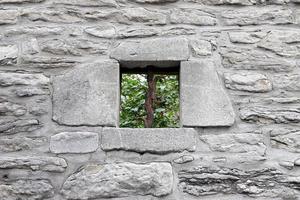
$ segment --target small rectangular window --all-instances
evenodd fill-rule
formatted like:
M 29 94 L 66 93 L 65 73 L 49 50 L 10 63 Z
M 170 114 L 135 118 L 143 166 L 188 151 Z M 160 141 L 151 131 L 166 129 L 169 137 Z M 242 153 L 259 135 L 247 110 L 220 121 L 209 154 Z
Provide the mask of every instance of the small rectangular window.
M 121 64 L 121 76 L 120 74 L 121 82 L 120 118 L 119 125 L 120 127 L 137 128 L 173 128 L 180 127 L 180 107 L 179 70 L 179 63 L 175 62 L 162 62 L 158 63 L 154 62 L 149 63 L 145 62 L 138 66 L 139 63 L 131 63 Z

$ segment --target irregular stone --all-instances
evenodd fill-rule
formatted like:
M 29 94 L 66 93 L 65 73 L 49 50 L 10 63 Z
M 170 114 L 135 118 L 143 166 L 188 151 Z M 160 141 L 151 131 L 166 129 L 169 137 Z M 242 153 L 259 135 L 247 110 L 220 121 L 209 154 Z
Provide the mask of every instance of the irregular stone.
M 196 131 L 193 129 L 179 129 L 175 128 L 151 129 L 138 129 L 122 128 L 118 129 L 112 128 L 110 129 L 103 129 L 102 133 L 101 142 L 101 146 L 104 151 L 121 150 L 132 151 L 142 153 L 148 152 L 151 153 L 156 153 L 160 154 L 174 152 L 180 152 L 185 150 L 190 151 L 195 151 L 196 147 Z
M 99 145 L 99 140 L 98 133 L 86 132 L 63 132 L 50 137 L 50 151 L 54 153 L 88 153 L 96 151 Z
M 290 199 L 296 199 L 298 194 L 293 186 L 289 183 L 294 179 L 291 179 L 278 170 L 273 168 L 269 168 L 250 170 L 243 170 L 235 168 L 217 167 L 206 167 L 200 166 L 189 169 L 182 170 L 178 173 L 179 181 L 179 188 L 184 192 L 194 196 L 200 196 L 216 194 L 240 194 L 247 195 L 251 197 L 267 197 L 274 199 L 281 196 L 284 192 L 285 196 L 290 196 Z
M 274 85 L 274 88 L 283 89 L 289 91 L 300 91 L 300 75 L 298 74 L 279 74 L 281 75 L 277 74 L 279 75 L 274 75 L 273 81 Z
M 185 126 L 197 126 L 201 127 L 218 126 L 229 126 L 233 125 L 235 118 L 235 114 L 229 98 L 225 92 L 221 83 L 218 77 L 214 64 L 211 60 L 203 59 L 204 60 L 193 61 L 189 61 L 181 62 L 180 82 L 181 94 L 181 123 Z
M 176 2 L 179 0 L 130 0 L 138 3 L 146 3 L 153 4 L 168 3 Z
M 284 128 L 278 128 L 271 130 L 270 135 L 271 144 L 273 148 L 285 149 L 291 152 L 300 153 L 300 129 Z
M 60 172 L 64 172 L 67 165 L 66 161 L 64 159 L 56 157 L 49 157 L 41 156 L 39 157 L 35 156 L 31 156 L 11 157 L 4 156 L 0 157 L 0 169 L 30 169 L 34 171 L 39 171 Z
M 295 68 L 296 64 L 296 62 L 279 58 L 261 51 L 256 50 L 248 48 L 243 48 L 236 46 L 229 46 L 225 47 L 221 47 L 220 49 L 220 53 L 223 59 L 222 58 L 222 63 L 225 68 L 241 69 L 250 70 L 271 70 L 276 72 L 291 71 Z
M 31 132 L 38 129 L 42 127 L 42 126 L 37 119 L 0 119 L 0 135 L 5 134 L 3 135 L 7 135 L 25 132 Z
M 204 3 L 202 4 L 209 5 L 254 5 L 259 4 L 265 1 L 263 0 L 205 0 L 200 2 Z
M 60 124 L 69 125 L 90 125 L 117 126 L 118 110 L 119 78 L 119 66 L 117 62 L 110 60 L 105 60 L 103 61 L 90 63 L 79 66 L 68 72 L 63 75 L 55 76 L 53 80 L 53 120 Z
M 1 97 L 0 98 L 0 116 L 17 116 L 15 117 L 21 116 L 27 113 L 27 108 L 25 106 L 9 101 L 8 100 Z
M 0 72 L 0 86 L 4 87 L 11 86 L 21 85 L 36 86 L 47 86 L 49 83 L 50 82 L 48 77 L 44 76 L 44 75 L 39 73 L 35 74 L 24 73 L 8 72 Z
M 34 180 L 28 179 L 22 179 L 20 180 L 4 182 L 0 182 L 0 195 L 2 199 L 9 200 L 25 199 L 28 200 L 40 200 L 47 199 L 54 196 L 54 188 L 49 180 L 41 179 Z
M 240 32 L 229 32 L 229 38 L 232 43 L 252 44 L 256 43 L 262 40 L 267 34 L 267 33 L 263 31 L 248 32 L 244 32 L 238 31 Z
M 212 55 L 212 47 L 211 43 L 205 40 L 190 40 L 190 47 L 193 54 L 193 56 L 197 57 L 202 56 L 208 56 Z
M 300 158 L 299 158 L 295 160 L 294 163 L 295 166 L 300 166 Z
M 253 123 L 254 122 L 262 123 L 266 124 L 273 123 L 299 123 L 300 121 L 300 108 L 284 107 L 281 106 L 280 108 L 261 106 L 254 106 L 252 107 L 246 107 L 240 108 L 240 118 L 245 121 Z
M 115 38 L 116 36 L 116 30 L 114 26 L 110 25 L 97 25 L 99 26 L 88 27 L 84 29 L 84 32 L 90 35 L 101 38 Z
M 215 15 L 211 13 L 204 11 L 205 10 L 196 9 L 180 8 L 182 9 L 177 8 L 171 10 L 170 21 L 173 24 L 188 24 L 206 26 L 213 26 L 217 24 L 217 21 Z
M 189 57 L 188 41 L 183 38 L 166 38 L 162 39 L 152 39 L 140 41 L 131 41 L 121 42 L 117 47 L 113 49 L 110 55 L 111 58 L 114 58 L 120 61 L 174 61 L 187 60 Z
M 0 0 L 0 5 L 2 3 L 3 4 L 8 3 L 6 4 L 15 3 L 19 3 L 17 4 L 22 3 L 37 3 L 45 1 L 46 0 Z
M 49 95 L 51 91 L 35 87 L 21 87 L 23 88 L 19 88 L 13 89 L 13 94 L 14 92 L 16 96 L 21 97 L 29 97 L 37 95 Z
M 222 12 L 221 15 L 224 25 L 237 25 L 244 26 L 251 25 L 272 24 L 294 24 L 295 22 L 295 18 L 294 18 L 292 10 L 288 8 L 279 7 L 275 6 L 271 6 L 269 7 L 262 7 L 250 8 L 248 7 L 231 10 L 227 10 Z
M 252 92 L 267 92 L 272 90 L 272 84 L 270 80 L 265 75 L 257 73 L 226 73 L 224 74 L 225 84 L 226 88 L 228 88 L 232 90 L 236 90 Z
M 275 30 L 271 30 L 268 34 L 259 44 L 258 42 L 258 47 L 260 47 L 264 49 L 269 50 L 281 56 L 290 57 L 299 57 L 300 55 L 300 34 L 298 30 L 288 31 L 287 30 L 283 31 Z
M 40 138 L 20 137 L 1 137 L 0 140 L 0 152 L 14 152 L 27 150 L 44 145 L 46 145 L 46 141 L 48 141 L 44 138 Z
M 174 163 L 178 164 L 182 164 L 186 163 L 191 162 L 194 160 L 194 157 L 189 155 L 184 155 L 178 158 L 173 160 Z
M 74 67 L 77 63 L 78 65 L 78 61 L 74 59 L 62 57 L 58 57 L 36 56 L 22 56 L 21 60 L 22 64 L 25 64 L 30 66 L 31 67 L 41 68 L 46 69 L 57 68 L 61 68 Z
M 265 156 L 266 147 L 264 143 L 264 140 L 263 135 L 259 134 L 245 133 L 241 133 L 243 134 L 232 134 L 210 135 L 204 135 L 200 136 L 200 139 L 207 144 L 212 151 L 217 152 L 239 153 L 246 153 L 244 154 L 250 153 L 254 153 L 259 156 Z
M 40 50 L 38 42 L 36 38 L 32 38 L 32 39 L 25 41 L 21 44 L 22 50 L 22 54 L 34 55 L 35 54 L 39 53 Z
M 118 5 L 116 1 L 114 0 L 53 0 L 52 2 L 55 4 L 71 5 L 74 6 L 91 7 L 117 7 Z
M 165 25 L 167 22 L 167 17 L 165 14 L 158 10 L 150 9 L 146 9 L 141 7 L 137 7 L 135 8 L 129 8 L 123 9 L 121 10 L 122 16 L 121 18 L 117 19 L 116 20 L 121 23 L 130 24 L 130 22 L 136 22 L 151 25 Z
M 18 53 L 18 49 L 16 45 L 8 45 L 4 46 L 0 46 L 0 65 L 12 65 L 17 63 Z
M 172 36 L 176 35 L 174 36 L 183 35 L 192 35 L 196 34 L 195 29 L 190 27 L 176 27 L 178 26 L 174 27 L 162 29 L 161 34 L 163 36 Z
M 156 29 L 150 28 L 145 28 L 137 27 L 127 26 L 129 27 L 118 29 L 117 32 L 117 38 L 122 38 L 120 39 L 127 38 L 141 38 L 154 36 L 159 34 L 159 33 Z
M 294 168 L 294 162 L 288 161 L 283 161 L 279 162 L 279 165 L 285 168 L 290 170 Z
M 42 51 L 58 55 L 71 55 L 78 56 L 86 54 L 106 54 L 109 44 L 108 42 L 98 42 L 89 40 L 81 39 L 72 40 L 70 39 L 66 40 L 56 39 L 50 39 L 52 40 L 47 40 L 43 42 L 40 44 Z
M 63 27 L 53 26 L 39 26 L 35 25 L 37 26 L 20 26 L 12 28 L 7 28 L 4 33 L 5 36 L 8 37 L 16 35 L 26 35 L 43 36 L 58 35 L 62 34 L 65 29 Z
M 12 24 L 16 24 L 17 22 L 17 18 L 19 14 L 20 13 L 16 10 L 0 10 L 0 25 Z M 0 2 L 1 4 L 1 0 Z
M 171 193 L 173 184 L 172 166 L 168 163 L 160 162 L 154 162 L 152 163 L 142 164 L 126 163 L 95 165 L 89 165 L 85 166 L 66 180 L 62 187 L 61 193 L 63 194 L 66 199 L 84 199 L 105 198 L 124 197 L 134 195 L 151 195 L 159 197 L 164 196 Z

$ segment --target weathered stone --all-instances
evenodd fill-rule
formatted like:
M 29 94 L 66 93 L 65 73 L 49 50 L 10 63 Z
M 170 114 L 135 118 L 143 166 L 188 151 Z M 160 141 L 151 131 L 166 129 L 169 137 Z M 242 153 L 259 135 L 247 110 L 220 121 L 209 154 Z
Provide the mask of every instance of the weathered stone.
M 116 30 L 114 26 L 110 25 L 101 25 L 97 26 L 89 27 L 85 29 L 84 28 L 84 33 L 85 32 L 90 35 L 97 37 L 104 38 L 115 38 L 116 36 Z
M 277 72 L 287 71 L 291 71 L 295 68 L 296 64 L 296 62 L 279 58 L 261 51 L 256 50 L 248 48 L 243 48 L 236 46 L 229 46 L 225 47 L 221 47 L 220 49 L 220 53 L 223 59 L 222 58 L 222 63 L 226 69 L 227 68 L 241 69 L 250 70 L 271 70 Z
M 14 92 L 16 96 L 21 97 L 29 97 L 37 95 L 49 95 L 50 93 L 50 91 L 45 89 L 34 87 L 23 87 L 21 88 L 17 88 L 13 89 L 13 94 Z
M 0 46 L 0 65 L 12 65 L 17 63 L 18 51 L 18 49 L 16 45 L 9 45 L 5 46 Z
M 264 2 L 264 0 L 203 0 L 200 2 L 206 5 L 252 5 L 261 4 L 259 3 Z M 192 0 L 187 0 L 190 1 L 194 1 Z M 198 0 L 193 0 L 196 1 Z
M 188 41 L 183 38 L 166 38 L 162 39 L 151 39 L 143 41 L 137 41 L 123 42 L 119 44 L 116 48 L 111 51 L 110 57 L 114 58 L 120 61 L 174 61 L 187 60 L 189 57 Z
M 21 116 L 27 113 L 27 108 L 25 106 L 9 101 L 8 100 L 1 97 L 0 98 L 0 116 Z
M 32 74 L 24 73 L 6 72 L 0 72 L 0 86 L 7 87 L 5 86 L 23 85 L 36 86 L 38 85 L 43 86 L 47 86 L 49 83 L 50 82 L 48 77 L 47 77 L 42 74 Z
M 181 94 L 181 105 L 182 111 L 181 115 L 182 117 L 181 121 L 184 126 L 198 126 L 202 127 L 215 126 L 229 126 L 233 125 L 235 119 L 235 115 L 229 98 L 225 92 L 221 83 L 218 77 L 214 64 L 211 60 L 204 59 L 197 61 L 189 61 L 181 62 L 180 82 Z
M 294 163 L 295 166 L 300 166 L 300 158 L 299 158 L 295 160 Z
M 20 180 L 4 182 L 0 181 L 0 195 L 3 200 L 18 200 L 16 199 L 23 200 L 42 200 L 47 199 L 54 196 L 54 188 L 51 184 L 49 180 L 41 179 L 34 180 L 28 179 L 22 179 Z
M 138 7 L 134 8 L 129 8 L 123 9 L 121 10 L 122 14 L 122 17 L 116 20 L 121 23 L 130 24 L 130 22 L 137 22 L 145 24 L 154 25 L 165 25 L 167 22 L 167 16 L 163 13 L 158 10 L 150 9 L 146 9 L 141 7 Z
M 254 197 L 267 197 L 272 198 L 282 197 L 283 193 L 291 199 L 296 199 L 298 194 L 293 186 L 285 183 L 296 181 L 292 177 L 288 177 L 278 170 L 273 168 L 269 168 L 250 170 L 242 170 L 235 168 L 206 167 L 200 166 L 185 170 L 181 170 L 178 175 L 179 179 L 179 188 L 184 192 L 194 196 L 199 196 L 217 194 L 242 194 Z
M 182 164 L 186 163 L 191 162 L 194 160 L 194 157 L 190 155 L 184 155 L 178 158 L 173 160 L 174 163 L 178 164 Z
M 117 7 L 118 5 L 116 1 L 114 0 L 53 0 L 52 2 L 55 4 L 72 5 L 87 7 Z
M 3 152 L 14 152 L 27 150 L 44 145 L 46 145 L 46 139 L 44 138 L 39 138 L 31 137 L 33 138 L 27 137 L 1 137 L 0 140 L 0 151 Z
M 99 140 L 98 133 L 86 132 L 63 132 L 50 137 L 50 151 L 54 153 L 87 153 L 96 151 L 99 145 Z
M 205 40 L 190 40 L 190 44 L 191 50 L 193 54 L 193 56 L 197 57 L 202 56 L 208 56 L 212 55 L 212 47 L 211 43 Z
M 37 119 L 0 119 L 0 135 L 5 134 L 3 135 L 7 135 L 25 132 L 31 132 L 38 129 L 42 127 L 42 126 Z
M 288 161 L 283 161 L 279 162 L 279 165 L 285 168 L 290 170 L 294 168 L 294 162 Z
M 67 199 L 86 199 L 103 198 L 124 197 L 132 195 L 144 195 L 163 196 L 171 193 L 172 189 L 173 181 L 172 166 L 168 163 L 160 162 L 154 163 L 141 164 L 125 163 L 98 165 L 89 165 L 85 166 L 78 172 L 70 176 L 63 185 L 61 192 L 65 197 Z
M 293 152 L 300 153 L 300 129 L 284 128 L 278 128 L 271 130 L 270 134 L 271 144 L 273 148 L 276 148 L 285 149 L 291 152 Z
M 37 3 L 45 1 L 46 0 L 0 0 L 0 3 L 4 3 L 2 4 L 8 3 L 6 4 L 15 3 L 19 3 L 17 4 L 22 3 Z
M 176 2 L 179 0 L 130 0 L 138 3 L 145 3 L 154 4 L 167 3 Z
M 54 77 L 53 82 L 53 119 L 60 124 L 69 125 L 96 125 L 117 126 L 118 106 L 119 80 L 119 66 L 117 62 L 109 60 L 99 62 L 95 62 L 79 66 L 68 72 L 63 75 Z
M 244 107 L 240 108 L 240 118 L 245 121 L 249 122 L 270 123 L 299 123 L 300 121 L 300 108 L 284 107 L 277 108 L 273 107 L 255 106 L 256 107 L 252 106 L 253 107 Z
M 223 21 L 225 25 L 238 25 L 243 26 L 250 25 L 271 24 L 291 24 L 295 23 L 295 18 L 294 18 L 292 10 L 288 8 L 276 7 L 277 6 L 272 6 L 270 7 L 250 8 L 248 7 L 231 10 L 227 10 L 222 12 L 221 15 Z
M 33 55 L 39 53 L 40 50 L 39 45 L 37 39 L 33 38 L 29 40 L 23 42 L 21 46 L 22 50 L 22 54 Z
M 0 10 L 0 25 L 11 24 L 16 24 L 17 22 L 17 18 L 19 14 L 20 13 L 16 10 Z
M 246 153 L 244 154 L 250 153 L 250 154 L 254 153 L 259 156 L 263 156 L 265 155 L 266 147 L 264 143 L 264 140 L 263 135 L 259 134 L 243 133 L 241 134 L 232 134 L 210 135 L 204 135 L 200 136 L 200 139 L 209 145 L 210 150 L 217 152 L 239 153 Z
M 101 141 L 101 145 L 102 149 L 106 151 L 117 150 L 124 150 L 137 152 L 142 153 L 146 152 L 155 153 L 163 153 L 178 152 L 186 150 L 189 151 L 195 151 L 196 147 L 196 131 L 193 129 L 178 129 L 174 128 L 154 129 L 130 129 L 122 128 L 120 129 L 103 129 L 102 134 Z
M 61 68 L 74 67 L 78 62 L 77 60 L 69 58 L 61 57 L 56 57 L 38 56 L 22 56 L 21 58 L 21 62 L 24 64 L 28 65 L 31 67 L 42 68 L 46 69 L 57 68 Z
M 240 32 L 229 32 L 229 38 L 232 43 L 252 44 L 256 43 L 262 40 L 267 34 L 267 32 L 262 31 L 248 32 L 244 32 L 238 31 Z
M 64 159 L 56 157 L 51 157 L 39 156 L 41 157 L 33 156 L 29 156 L 13 157 L 1 156 L 0 159 L 0 169 L 30 169 L 34 171 L 39 171 L 60 172 L 64 172 L 67 165 L 66 161 Z
M 188 35 L 192 35 L 196 34 L 195 29 L 191 27 L 181 27 L 175 26 L 177 27 L 166 28 L 162 29 L 161 34 L 163 36 L 171 36 Z
M 216 25 L 217 21 L 215 15 L 206 11 L 202 10 L 195 9 L 181 8 L 182 9 L 177 8 L 171 10 L 170 21 L 171 23 L 176 24 L 188 24 L 197 25 L 208 26 L 212 26 Z
M 281 75 L 277 74 L 279 75 L 274 75 L 273 81 L 274 85 L 274 88 L 283 89 L 289 91 L 300 91 L 300 75 L 298 74 L 279 74 Z
M 8 28 L 5 30 L 4 35 L 7 37 L 17 35 L 27 35 L 42 36 L 57 35 L 62 34 L 65 29 L 62 27 L 52 26 L 19 26 L 21 27 Z
M 104 54 L 107 52 L 109 44 L 108 42 L 99 42 L 88 40 L 80 39 L 72 40 L 70 39 L 66 40 L 56 39 L 52 39 L 42 42 L 40 44 L 42 51 L 47 52 L 58 55 L 71 55 L 78 56 L 86 54 Z
M 267 92 L 272 90 L 272 84 L 270 80 L 265 75 L 257 73 L 225 73 L 224 76 L 225 82 L 225 86 L 230 89 L 233 90 L 238 90 L 252 92 Z
M 258 42 L 258 46 L 267 50 L 269 50 L 281 56 L 290 57 L 299 57 L 300 55 L 300 34 L 298 30 L 289 31 L 285 30 L 286 31 L 271 30 L 268 34 L 259 44 Z
M 120 38 L 133 38 L 133 37 L 137 38 L 141 38 L 153 36 L 158 35 L 159 33 L 156 29 L 150 28 L 145 28 L 128 26 L 128 27 L 120 29 L 117 30 L 117 37 Z

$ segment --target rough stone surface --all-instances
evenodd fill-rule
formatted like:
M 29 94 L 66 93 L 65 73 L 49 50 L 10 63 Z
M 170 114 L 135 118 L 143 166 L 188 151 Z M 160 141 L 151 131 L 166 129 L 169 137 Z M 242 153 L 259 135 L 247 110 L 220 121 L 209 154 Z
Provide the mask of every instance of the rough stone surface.
M 17 22 L 17 18 L 19 14 L 17 10 L 0 10 L 0 25 L 11 24 L 16 24 Z
M 250 70 L 268 70 L 277 72 L 284 71 L 289 71 L 293 70 L 296 66 L 296 62 L 276 57 L 274 55 L 259 51 L 254 49 L 248 48 L 243 47 L 241 48 L 237 46 L 229 46 L 220 48 L 220 53 L 222 57 L 222 64 L 227 68 L 239 69 Z
M 300 110 L 299 108 L 283 107 L 279 108 L 271 107 L 256 106 L 254 107 L 244 107 L 240 108 L 240 118 L 248 122 L 270 123 L 299 123 L 300 121 Z
M 187 61 L 181 63 L 181 79 L 180 83 L 182 103 L 181 105 L 182 109 L 182 121 L 183 126 L 197 126 L 201 127 L 218 126 L 229 126 L 233 125 L 235 116 L 230 100 L 226 93 L 223 89 L 213 62 L 209 60 L 204 59 L 199 61 Z
M 252 92 L 267 92 L 272 90 L 272 84 L 271 82 L 265 75 L 256 73 L 225 73 L 224 76 L 225 82 L 225 86 L 230 89 L 234 90 L 238 90 Z
M 116 48 L 114 48 L 110 55 L 111 57 L 120 61 L 177 61 L 186 60 L 189 58 L 188 41 L 182 38 L 171 38 L 167 39 L 154 39 L 143 41 L 137 41 L 123 42 L 119 44 Z
M 297 199 L 298 192 L 297 189 L 297 181 L 295 181 L 298 177 L 289 177 L 285 175 L 280 171 L 274 168 L 266 168 L 250 170 L 241 170 L 236 168 L 214 167 L 216 166 L 210 167 L 200 166 L 189 169 L 180 171 L 178 175 L 179 179 L 179 188 L 184 192 L 194 196 L 200 196 L 216 194 L 234 194 L 238 193 L 242 194 L 246 194 L 252 197 L 264 197 L 266 196 L 274 198 L 283 197 L 288 197 L 291 199 Z M 295 184 L 290 185 L 287 183 L 292 183 L 294 181 Z
M 212 55 L 212 52 L 213 48 L 210 42 L 209 42 L 205 40 L 191 40 L 190 43 L 190 47 L 194 56 L 196 57 L 200 56 L 198 57 L 204 56 L 208 56 Z
M 99 140 L 98 133 L 86 132 L 63 132 L 55 135 L 51 137 L 50 144 L 50 151 L 54 153 L 87 153 L 96 151 L 98 147 Z
M 59 172 L 63 172 L 67 166 L 67 164 L 65 160 L 61 158 L 55 157 L 42 157 L 32 156 L 12 157 L 2 156 L 0 159 L 0 169 L 30 169 L 34 171 L 40 171 Z
M 244 32 L 241 31 L 237 32 L 229 32 L 229 38 L 232 43 L 252 44 L 256 43 L 262 40 L 267 34 L 266 32 L 262 31 L 248 32 Z
M 67 199 L 82 199 L 103 198 L 122 197 L 132 195 L 144 195 L 163 196 L 171 193 L 172 189 L 173 181 L 172 168 L 170 164 L 162 162 L 158 163 L 154 163 L 141 164 L 127 163 L 96 165 L 89 165 L 85 166 L 78 172 L 70 176 L 63 185 L 61 192 Z
M 0 119 L 0 135 L 5 134 L 3 135 L 8 135 L 13 134 L 27 132 L 31 132 L 35 130 L 40 129 L 42 126 L 38 120 L 36 119 L 13 119 L 9 118 L 7 119 Z
M 124 128 L 118 129 L 110 129 L 103 129 L 102 134 L 101 141 L 101 145 L 102 149 L 106 151 L 119 150 L 124 150 L 137 152 L 142 153 L 147 152 L 163 154 L 162 153 L 178 152 L 186 150 L 189 151 L 196 151 L 196 131 L 192 129 L 171 129 L 167 128 L 163 129 L 128 129 Z
M 300 129 L 286 128 L 278 128 L 280 129 L 275 129 L 271 130 L 270 135 L 271 143 L 273 148 L 276 148 L 285 149 L 291 152 L 294 152 L 299 153 L 300 151 Z
M 11 65 L 16 64 L 18 55 L 18 49 L 16 45 L 8 45 L 4 46 L 0 46 L 0 65 Z
M 180 157 L 173 160 L 174 163 L 178 164 L 182 164 L 194 161 L 194 157 L 189 155 L 184 155 Z
M 66 74 L 54 77 L 53 84 L 53 119 L 60 124 L 71 125 L 90 125 L 94 126 L 97 125 L 116 126 L 117 119 L 119 84 L 119 64 L 113 61 L 101 61 L 79 66 Z
M 38 147 L 39 147 L 46 144 L 46 140 L 45 138 L 35 137 L 4 137 L 0 138 L 0 152 L 15 152 L 33 149 L 33 148 Z
M 290 75 L 285 74 L 283 75 L 275 75 L 273 81 L 274 83 L 274 87 L 281 89 L 283 89 L 287 91 L 300 91 L 300 75 L 298 74 L 288 74 Z
M 30 56 L 24 55 L 26 56 L 22 56 L 21 60 L 22 64 L 24 64 L 30 67 L 35 68 L 49 69 L 62 68 L 74 67 L 78 62 L 75 60 L 71 58 L 58 57 L 34 56 Z
M 49 78 L 45 76 L 42 74 L 35 74 L 23 73 L 5 72 L 0 72 L 0 86 L 6 87 L 7 86 L 23 85 L 34 86 L 38 85 L 45 86 L 49 84 Z

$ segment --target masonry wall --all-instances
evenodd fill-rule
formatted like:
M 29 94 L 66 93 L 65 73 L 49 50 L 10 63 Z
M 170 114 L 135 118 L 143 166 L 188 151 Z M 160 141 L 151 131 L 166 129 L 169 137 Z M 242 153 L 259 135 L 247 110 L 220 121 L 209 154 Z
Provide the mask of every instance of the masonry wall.
M 202 199 L 207 200 L 274 199 L 295 200 L 300 198 L 300 0 L 294 0 L 109 0 L 0 0 L 0 200 L 11 200 L 120 199 L 125 200 L 189 200 Z M 119 64 L 144 63 L 180 62 L 181 110 L 181 129 L 118 129 L 119 93 Z

